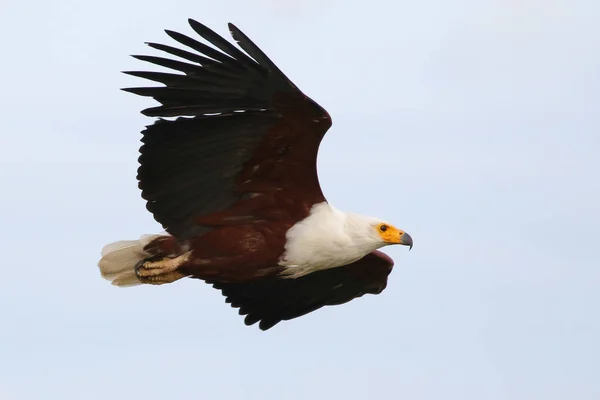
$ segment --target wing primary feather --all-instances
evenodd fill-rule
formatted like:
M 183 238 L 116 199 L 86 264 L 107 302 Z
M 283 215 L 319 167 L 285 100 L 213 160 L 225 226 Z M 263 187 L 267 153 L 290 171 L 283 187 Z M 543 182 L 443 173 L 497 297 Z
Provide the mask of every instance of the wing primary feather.
M 165 32 L 172 38 L 178 42 L 195 50 L 213 59 L 222 63 L 233 65 L 235 59 L 226 54 L 220 52 L 198 41 L 183 34 L 174 31 L 166 30 Z
M 206 57 L 180 49 L 171 46 L 154 43 L 147 43 L 149 46 L 179 57 L 198 63 L 209 69 L 211 73 L 216 73 L 231 78 L 240 79 L 243 75 L 247 73 L 247 69 L 237 60 L 232 58 L 228 55 L 218 51 L 196 40 L 177 32 L 166 30 L 167 34 L 172 38 L 180 43 L 193 49 L 208 57 Z
M 285 79 L 293 88 L 299 90 L 296 86 L 268 57 L 258 46 L 251 41 L 251 39 L 232 23 L 228 23 L 229 30 L 234 40 L 238 43 L 241 48 L 245 51 L 261 65 L 275 72 Z
M 188 75 L 176 74 L 162 72 L 144 71 L 121 71 L 125 74 L 161 83 L 170 87 L 183 87 L 192 88 L 201 91 L 203 90 L 208 92 L 207 96 L 215 91 L 218 93 L 234 93 L 239 94 L 243 93 L 243 90 L 233 87 L 227 87 L 227 80 L 212 76 L 196 75 L 192 77 Z
M 157 65 L 187 73 L 189 74 L 192 73 L 192 74 L 203 70 L 201 66 L 191 64 L 165 58 L 161 57 L 141 55 L 132 55 L 132 57 L 137 59 Z
M 257 62 L 245 54 L 212 30 L 204 25 L 190 18 L 188 21 L 193 30 L 216 47 L 240 62 L 244 62 L 250 65 L 257 66 Z
M 194 106 L 204 105 L 209 106 L 216 106 L 221 102 L 223 107 L 230 108 L 238 107 L 244 109 L 247 107 L 259 107 L 261 103 L 251 98 L 243 96 L 243 92 L 236 91 L 235 89 L 217 87 L 213 88 L 207 87 L 205 88 L 212 91 L 210 96 L 202 96 L 203 93 L 208 94 L 207 90 L 202 90 L 202 88 L 176 87 L 157 87 L 147 87 L 125 88 L 122 90 L 142 96 L 155 97 L 157 101 L 166 100 L 173 102 L 185 102 L 186 105 L 192 102 Z
M 148 108 L 141 111 L 142 114 L 149 117 L 172 117 L 183 116 L 188 117 L 192 116 L 196 119 L 201 118 L 208 118 L 213 119 L 217 117 L 230 116 L 236 112 L 240 107 L 233 107 L 225 109 L 221 106 L 207 107 L 209 106 L 191 106 L 187 105 L 175 106 L 164 107 L 162 106 Z M 264 107 L 246 107 L 243 111 L 250 112 L 260 112 L 264 111 Z
M 124 74 L 141 78 L 150 80 L 156 82 L 171 86 L 183 86 L 188 84 L 189 80 L 186 75 L 174 74 L 161 72 L 139 71 L 122 71 Z
M 201 65 L 206 67 L 210 66 L 219 65 L 222 64 L 210 58 L 205 57 L 185 50 L 179 49 L 168 45 L 158 44 L 160 43 L 147 42 L 146 44 L 150 47 L 176 56 Z

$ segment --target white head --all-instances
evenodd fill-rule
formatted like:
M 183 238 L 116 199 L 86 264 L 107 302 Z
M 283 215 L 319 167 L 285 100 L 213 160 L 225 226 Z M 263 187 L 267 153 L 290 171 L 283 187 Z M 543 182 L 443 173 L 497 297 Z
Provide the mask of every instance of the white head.
M 313 206 L 308 217 L 292 226 L 286 233 L 286 240 L 285 251 L 280 260 L 280 265 L 291 269 L 285 273 L 293 277 L 301 276 L 312 271 L 326 269 L 346 265 L 363 257 L 372 251 L 387 245 L 398 244 L 412 246 L 412 239 L 410 235 L 388 223 L 381 220 L 356 214 L 348 214 L 334 208 L 324 201 Z
M 374 249 L 394 244 L 408 245 L 410 250 L 413 244 L 413 240 L 409 234 L 384 221 L 376 218 L 353 214 L 349 214 L 347 221 L 346 231 L 353 239 L 357 245 L 373 246 Z

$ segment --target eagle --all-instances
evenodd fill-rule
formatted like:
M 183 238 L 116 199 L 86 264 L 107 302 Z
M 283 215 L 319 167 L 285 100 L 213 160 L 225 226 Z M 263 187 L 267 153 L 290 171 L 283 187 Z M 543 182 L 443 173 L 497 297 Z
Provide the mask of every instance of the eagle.
M 137 181 L 148 210 L 164 229 L 162 234 L 142 236 L 139 240 L 120 241 L 104 246 L 98 265 L 102 276 L 116 286 L 161 285 L 187 278 L 200 279 L 219 290 L 244 319 L 246 325 L 258 324 L 260 330 L 267 330 L 282 321 L 296 318 L 326 306 L 343 304 L 366 294 L 378 294 L 384 290 L 394 264 L 391 258 L 377 249 L 396 244 L 412 247 L 413 241 L 408 233 L 381 219 L 342 211 L 330 204 L 322 193 L 317 174 L 317 155 L 320 143 L 333 122 L 327 111 L 307 96 L 239 29 L 230 23 L 229 30 L 239 48 L 199 22 L 189 19 L 189 24 L 200 39 L 169 30 L 164 31 L 182 47 L 147 42 L 150 47 L 175 57 L 136 55 L 136 59 L 166 68 L 170 72 L 126 71 L 128 75 L 156 82 L 162 86 L 125 88 L 126 92 L 153 98 L 160 105 L 142 110 L 143 115 L 156 118 L 142 133 Z

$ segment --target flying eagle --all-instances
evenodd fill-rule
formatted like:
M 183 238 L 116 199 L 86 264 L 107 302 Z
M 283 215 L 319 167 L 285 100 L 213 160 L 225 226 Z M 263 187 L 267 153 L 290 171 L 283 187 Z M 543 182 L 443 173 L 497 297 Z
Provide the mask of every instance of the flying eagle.
M 143 131 L 137 179 L 148 209 L 167 232 L 160 235 L 143 236 L 140 240 L 115 242 L 104 247 L 99 265 L 102 276 L 118 286 L 171 283 L 185 277 L 201 279 L 219 289 L 233 307 L 238 308 L 248 326 L 259 322 L 259 329 L 267 330 L 279 322 L 304 315 L 325 306 L 342 304 L 368 293 L 377 294 L 384 290 L 394 261 L 376 249 L 392 244 L 413 245 L 409 234 L 380 219 L 340 211 L 327 202 L 320 188 L 317 173 L 317 154 L 320 142 L 332 123 L 330 116 L 322 107 L 302 93 L 254 43 L 233 24 L 229 24 L 230 33 L 243 51 L 200 23 L 190 19 L 191 28 L 214 48 L 183 34 L 167 30 L 168 35 L 188 49 L 153 43 L 148 46 L 178 57 L 182 60 L 152 56 L 133 56 L 140 60 L 173 70 L 180 73 L 130 71 L 124 73 L 160 83 L 165 86 L 128 88 L 122 90 L 155 99 L 161 105 L 141 111 L 148 117 L 161 117 Z

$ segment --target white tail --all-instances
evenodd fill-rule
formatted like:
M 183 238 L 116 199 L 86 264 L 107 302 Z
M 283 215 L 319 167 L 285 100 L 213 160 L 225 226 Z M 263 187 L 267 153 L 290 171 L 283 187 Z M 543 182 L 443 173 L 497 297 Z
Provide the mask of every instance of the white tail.
M 98 264 L 102 277 L 112 282 L 113 285 L 124 287 L 140 285 L 141 283 L 138 279 L 135 273 L 135 265 L 140 261 L 150 255 L 143 250 L 148 243 L 163 235 L 144 235 L 138 240 L 120 241 L 109 244 L 104 247 L 101 252 L 102 257 Z

